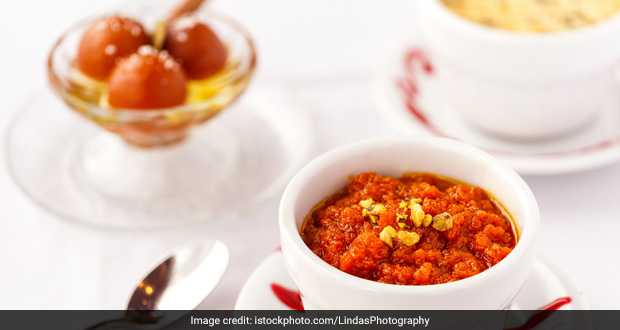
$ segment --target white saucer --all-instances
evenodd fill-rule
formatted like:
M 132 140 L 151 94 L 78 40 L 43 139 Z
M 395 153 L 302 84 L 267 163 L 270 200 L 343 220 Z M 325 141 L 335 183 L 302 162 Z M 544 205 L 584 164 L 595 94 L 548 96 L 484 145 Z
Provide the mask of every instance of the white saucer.
M 432 68 L 432 59 L 425 50 L 423 40 L 418 36 L 414 36 L 408 47 L 402 47 L 392 54 L 387 67 L 377 74 L 377 78 L 375 82 L 376 98 L 379 108 L 384 110 L 395 126 L 408 134 L 423 134 L 455 138 L 477 146 L 504 160 L 522 174 L 543 175 L 567 173 L 596 168 L 620 160 L 620 95 L 615 104 L 605 109 L 586 127 L 573 134 L 543 141 L 532 141 L 524 142 L 504 140 L 482 133 L 463 122 L 462 118 L 444 101 L 450 98 L 439 87 L 441 83 L 441 73 Z
M 236 310 L 289 310 L 301 307 L 299 300 L 296 286 L 285 268 L 282 254 L 278 251 L 266 258 L 250 276 L 241 291 L 235 306 Z M 570 297 L 572 301 L 560 308 L 564 310 L 577 310 L 588 309 L 589 305 L 582 292 L 578 290 L 569 278 L 563 273 L 545 262 L 537 261 L 528 281 L 512 303 L 511 309 L 522 310 L 536 310 L 559 298 Z M 290 291 L 280 299 L 272 288 L 273 284 Z
M 288 181 L 306 162 L 314 147 L 311 123 L 307 115 L 283 89 L 277 86 L 250 89 L 239 102 L 207 123 L 192 130 L 193 135 L 188 141 L 173 148 L 161 148 L 147 151 L 129 147 L 117 137 L 78 116 L 48 90 L 33 94 L 27 105 L 19 110 L 7 131 L 5 147 L 8 170 L 15 182 L 32 201 L 62 220 L 99 229 L 159 229 L 211 222 L 227 218 L 261 203 L 279 193 Z

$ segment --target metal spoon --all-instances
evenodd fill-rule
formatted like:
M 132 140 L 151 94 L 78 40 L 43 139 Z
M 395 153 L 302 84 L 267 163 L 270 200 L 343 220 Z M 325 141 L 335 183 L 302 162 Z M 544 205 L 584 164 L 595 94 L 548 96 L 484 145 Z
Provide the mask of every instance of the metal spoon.
M 218 284 L 228 265 L 229 255 L 227 247 L 218 240 L 204 243 L 188 245 L 174 252 L 150 272 L 138 283 L 129 300 L 123 317 L 111 320 L 103 321 L 87 328 L 87 330 L 93 330 L 129 328 L 141 325 L 155 325 L 159 328 L 178 319 L 183 313 L 176 313 L 170 317 L 157 311 L 167 310 L 188 311 L 197 307 L 211 292 Z

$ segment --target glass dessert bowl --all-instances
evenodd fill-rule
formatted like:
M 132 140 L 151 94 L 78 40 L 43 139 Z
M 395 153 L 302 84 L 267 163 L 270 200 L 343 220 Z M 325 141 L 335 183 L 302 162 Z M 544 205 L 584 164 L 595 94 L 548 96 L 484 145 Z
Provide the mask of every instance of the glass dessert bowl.
M 48 92 L 33 96 L 9 127 L 6 146 L 8 166 L 14 180 L 33 201 L 62 219 L 97 227 L 114 228 L 159 228 L 206 222 L 231 216 L 267 197 L 300 166 L 309 140 L 303 121 L 282 109 L 272 97 L 262 97 L 265 107 L 254 101 L 235 104 L 248 86 L 256 67 L 256 53 L 253 41 L 247 31 L 230 18 L 201 9 L 184 18 L 209 27 L 213 38 L 220 40 L 226 56 L 220 67 L 203 76 L 197 75 L 187 58 L 178 59 L 167 42 L 175 36 L 184 42 L 188 35 L 168 32 L 162 45 L 157 46 L 161 22 L 169 3 L 165 1 L 135 1 L 111 14 L 78 22 L 57 40 L 48 56 L 47 73 L 55 98 Z M 102 70 L 84 70 L 82 54 L 83 40 L 96 41 L 99 36 L 85 35 L 101 29 L 98 24 L 109 17 L 126 17 L 143 24 L 144 30 L 124 21 L 119 25 L 106 25 L 112 31 L 127 29 L 132 36 L 148 35 L 148 44 L 140 45 L 114 63 L 110 73 L 97 76 Z M 121 42 L 105 48 L 106 55 L 127 51 Z M 137 67 L 137 72 L 147 72 L 144 79 L 131 73 Z M 216 116 L 234 104 L 235 111 Z M 162 31 L 172 31 L 174 23 L 169 23 Z M 195 54 L 195 48 L 184 54 Z M 154 80 L 150 76 L 162 74 Z M 137 106 L 123 107 L 123 103 Z
M 123 138 L 129 144 L 140 147 L 160 147 L 184 141 L 192 127 L 204 123 L 234 102 L 245 90 L 254 72 L 256 64 L 256 54 L 253 42 L 249 34 L 234 21 L 223 16 L 207 12 L 193 14 L 191 18 L 207 24 L 213 29 L 226 46 L 228 54 L 225 66 L 213 74 L 203 79 L 187 80 L 187 95 L 184 103 L 176 106 L 160 109 L 127 109 L 111 107 L 108 101 L 108 83 L 89 77 L 75 66 L 76 51 L 85 30 L 92 24 L 94 20 L 87 20 L 78 24 L 61 36 L 52 49 L 48 58 L 48 76 L 53 89 L 69 107 L 101 127 Z

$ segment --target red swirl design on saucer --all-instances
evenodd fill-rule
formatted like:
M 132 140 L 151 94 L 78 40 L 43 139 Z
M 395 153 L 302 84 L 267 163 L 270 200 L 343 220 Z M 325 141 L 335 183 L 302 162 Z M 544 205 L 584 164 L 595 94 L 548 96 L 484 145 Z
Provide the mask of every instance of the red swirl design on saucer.
M 562 307 L 572 302 L 572 297 L 562 297 L 555 300 L 544 307 L 540 308 L 540 311 L 533 315 L 522 325 L 518 327 L 506 329 L 507 330 L 532 330 L 542 323 L 552 315 L 554 311 L 558 310 Z
M 569 297 L 563 297 L 557 299 L 545 306 L 540 309 L 543 310 L 558 310 L 562 307 L 571 303 L 573 298 Z
M 271 283 L 271 290 L 278 300 L 288 307 L 290 309 L 298 311 L 303 311 L 304 307 L 301 299 L 301 295 L 299 291 L 295 291 L 287 288 L 281 285 L 276 283 Z
M 433 75 L 434 71 L 434 67 L 432 63 L 425 53 L 420 48 L 412 48 L 406 52 L 403 61 L 405 72 L 405 76 L 401 78 L 397 79 L 397 87 L 401 90 L 405 107 L 422 125 L 435 134 L 441 136 L 446 136 L 434 126 L 419 106 L 417 100 L 419 92 L 417 77 L 418 73 L 418 67 L 421 67 L 423 74 L 429 75 Z
M 418 78 L 420 74 L 431 76 L 435 74 L 435 69 L 431 60 L 421 47 L 410 47 L 404 54 L 402 61 L 402 68 L 404 74 L 396 79 L 396 86 L 400 90 L 404 107 L 414 118 L 417 122 L 434 135 L 442 137 L 451 137 L 450 135 L 443 132 L 430 120 L 427 114 L 419 105 L 419 100 L 420 92 Z M 589 145 L 566 151 L 552 152 L 525 153 L 526 155 L 541 156 L 563 156 L 596 152 L 620 145 L 620 137 L 611 138 Z M 485 148 L 488 151 L 496 154 L 511 155 L 523 155 L 524 153 L 514 152 L 503 150 L 493 150 Z

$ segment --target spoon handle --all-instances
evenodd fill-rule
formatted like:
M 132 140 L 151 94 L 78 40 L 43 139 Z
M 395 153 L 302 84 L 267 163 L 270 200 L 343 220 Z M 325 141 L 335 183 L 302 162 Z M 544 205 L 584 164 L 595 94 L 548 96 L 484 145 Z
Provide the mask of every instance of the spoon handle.
M 199 9 L 207 0 L 183 0 L 173 8 L 168 14 L 164 20 L 158 22 L 155 27 L 155 31 L 153 35 L 153 46 L 157 49 L 162 49 L 165 39 L 167 26 L 173 21 L 179 18 L 192 13 Z
M 166 18 L 166 23 L 168 23 L 183 16 L 191 13 L 195 11 L 201 7 L 207 0 L 183 0 L 175 7 L 172 10 Z

